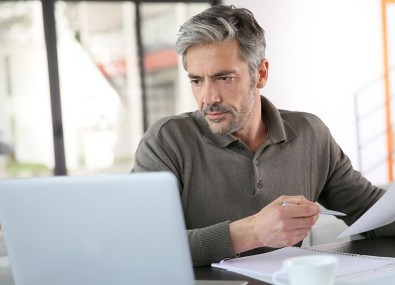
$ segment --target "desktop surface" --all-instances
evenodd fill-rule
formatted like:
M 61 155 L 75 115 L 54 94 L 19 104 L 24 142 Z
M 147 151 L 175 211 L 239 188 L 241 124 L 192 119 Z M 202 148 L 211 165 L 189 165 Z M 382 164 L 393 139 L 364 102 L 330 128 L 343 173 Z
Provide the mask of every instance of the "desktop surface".
M 395 237 L 384 237 L 382 238 L 369 239 L 334 243 L 316 246 L 313 248 L 327 251 L 353 253 L 367 255 L 391 257 L 395 257 Z M 210 266 L 194 267 L 195 278 L 198 280 L 230 280 L 228 281 L 243 280 L 248 281 L 248 285 L 260 285 L 269 284 L 246 276 L 220 269 L 210 267 Z M 0 284 L 5 285 L 14 285 L 11 269 L 6 254 L 2 238 L 0 233 Z

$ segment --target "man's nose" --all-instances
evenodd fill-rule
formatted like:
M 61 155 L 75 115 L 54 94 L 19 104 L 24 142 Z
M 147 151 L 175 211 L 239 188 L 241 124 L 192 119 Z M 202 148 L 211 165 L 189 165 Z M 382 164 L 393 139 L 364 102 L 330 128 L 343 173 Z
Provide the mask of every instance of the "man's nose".
M 220 93 L 215 84 L 216 83 L 209 82 L 209 80 L 205 82 L 205 83 L 202 90 L 203 97 L 203 104 L 207 106 L 209 106 L 215 103 L 219 103 L 220 101 Z

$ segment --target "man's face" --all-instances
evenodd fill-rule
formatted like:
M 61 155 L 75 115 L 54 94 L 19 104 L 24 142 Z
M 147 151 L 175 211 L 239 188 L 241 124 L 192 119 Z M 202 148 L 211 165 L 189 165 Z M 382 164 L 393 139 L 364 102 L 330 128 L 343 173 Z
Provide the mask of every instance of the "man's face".
M 234 40 L 229 42 L 209 44 L 201 46 L 193 46 L 188 48 L 186 58 L 188 75 L 190 79 L 192 87 L 192 91 L 200 109 L 211 130 L 214 134 L 225 135 L 231 134 L 242 130 L 250 117 L 254 104 L 255 96 L 259 96 L 259 91 L 256 87 L 255 80 L 251 80 L 249 73 L 248 64 L 240 57 L 238 41 Z

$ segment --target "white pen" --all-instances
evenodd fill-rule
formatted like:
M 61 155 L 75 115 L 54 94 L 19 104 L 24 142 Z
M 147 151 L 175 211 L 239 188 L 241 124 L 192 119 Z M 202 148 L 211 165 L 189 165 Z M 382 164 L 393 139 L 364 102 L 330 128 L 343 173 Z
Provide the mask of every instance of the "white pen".
M 346 216 L 346 214 L 341 212 L 325 209 L 321 208 L 320 214 L 328 215 L 341 216 Z M 280 205 L 283 206 L 298 206 L 298 205 L 293 203 L 287 202 L 281 202 Z

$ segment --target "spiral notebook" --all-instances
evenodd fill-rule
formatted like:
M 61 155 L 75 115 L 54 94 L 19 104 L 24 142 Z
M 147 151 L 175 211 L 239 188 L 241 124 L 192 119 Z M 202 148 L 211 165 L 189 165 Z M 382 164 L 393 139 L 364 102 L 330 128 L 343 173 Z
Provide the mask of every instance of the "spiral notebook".
M 213 263 L 211 267 L 221 268 L 264 281 L 271 281 L 271 277 L 274 272 L 281 269 L 283 260 L 287 258 L 299 256 L 323 254 L 336 255 L 339 259 L 339 263 L 336 274 L 336 281 L 343 281 L 343 284 L 355 284 L 358 282 L 380 278 L 395 277 L 395 258 L 382 257 L 323 251 L 307 247 L 287 247 L 270 252 L 251 256 L 230 259 L 225 259 L 218 263 Z

